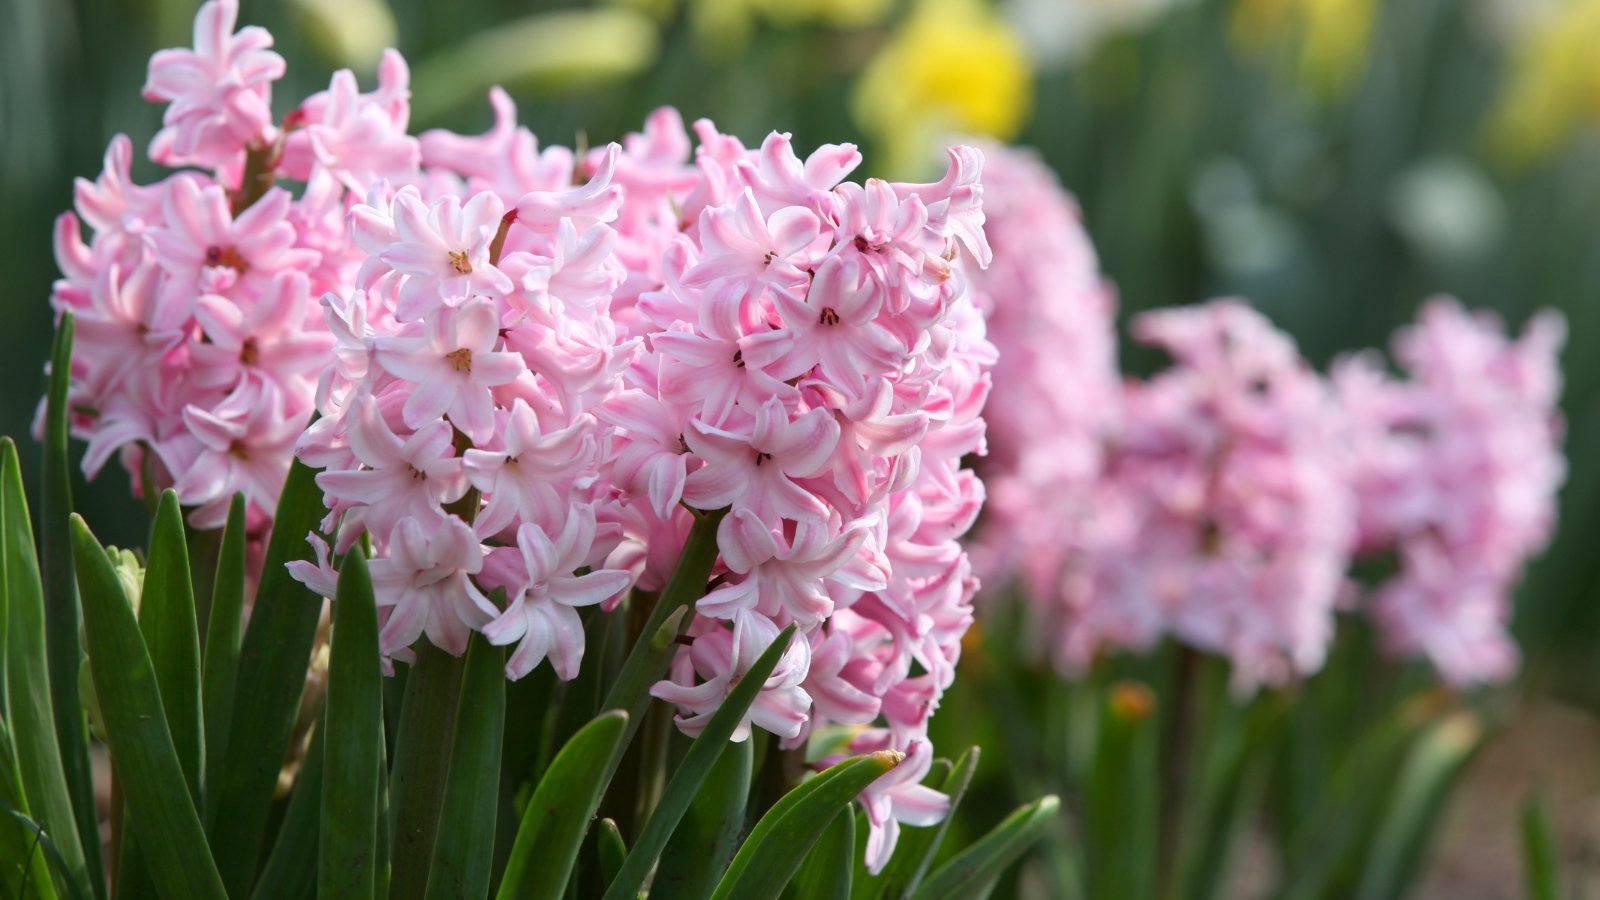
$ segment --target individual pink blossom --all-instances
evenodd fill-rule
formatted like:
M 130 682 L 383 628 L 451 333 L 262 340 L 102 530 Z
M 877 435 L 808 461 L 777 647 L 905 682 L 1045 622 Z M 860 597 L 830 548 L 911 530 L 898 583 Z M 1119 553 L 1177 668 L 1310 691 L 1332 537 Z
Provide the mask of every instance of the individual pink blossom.
M 358 470 L 321 472 L 316 478 L 333 510 L 359 505 L 363 527 L 382 534 L 398 526 L 401 519 L 410 518 L 422 522 L 434 522 L 444 517 L 442 505 L 459 499 L 469 487 L 460 460 L 452 450 L 452 431 L 448 423 L 437 419 L 403 438 L 394 432 L 379 411 L 376 401 L 370 396 L 356 398 L 347 421 L 349 445 L 356 459 L 366 468 Z M 347 547 L 358 534 L 348 523 L 339 547 Z
M 934 825 L 943 820 L 949 809 L 950 797 L 920 783 L 927 775 L 933 760 L 932 747 L 926 740 L 918 740 L 910 743 L 903 758 L 895 767 L 873 782 L 862 794 L 869 830 L 866 848 L 866 863 L 869 874 L 878 875 L 887 863 L 897 844 L 901 824 L 924 827 Z
M 453 516 L 426 522 L 410 517 L 401 519 L 386 539 L 387 554 L 372 561 L 370 568 L 374 594 L 378 608 L 393 608 L 379 635 L 380 652 L 390 656 L 407 649 L 425 633 L 431 643 L 456 656 L 465 652 L 471 631 L 482 630 L 496 614 L 496 610 L 470 578 L 484 568 L 484 550 L 468 525 Z
M 152 56 L 143 95 L 147 100 L 168 102 L 163 118 L 165 127 L 152 145 L 152 156 L 164 164 L 219 166 L 249 146 L 264 146 L 271 133 L 270 87 L 285 73 L 284 59 L 270 49 L 274 39 L 265 29 L 251 26 L 234 33 L 238 12 L 237 0 L 212 0 L 202 6 L 195 19 L 193 49 L 162 50 Z
M 690 653 L 678 660 L 671 680 L 659 682 L 651 689 L 651 695 L 674 704 L 690 714 L 677 716 L 678 727 L 692 737 L 698 735 L 729 693 L 779 635 L 780 628 L 764 616 L 742 611 L 735 613 L 731 630 L 716 626 L 696 637 Z M 734 731 L 733 741 L 747 740 L 753 724 L 782 737 L 796 737 L 804 726 L 811 699 L 801 686 L 809 664 L 809 644 L 793 638 L 744 719 Z M 686 683 L 696 674 L 702 680 L 697 684 Z
M 493 388 L 510 383 L 525 371 L 525 363 L 517 354 L 494 349 L 499 343 L 499 317 L 490 301 L 469 301 L 458 308 L 442 310 L 424 321 L 421 335 L 376 338 L 374 360 L 387 372 L 412 384 L 401 412 L 408 427 L 419 428 L 444 416 L 474 442 L 485 442 L 495 433 Z
M 505 666 L 507 678 L 520 679 L 548 655 L 559 677 L 569 681 L 577 676 L 584 650 L 584 632 L 575 608 L 601 603 L 627 589 L 632 579 L 628 572 L 615 569 L 596 569 L 580 576 L 574 572 L 588 563 L 595 537 L 596 525 L 593 511 L 580 507 L 571 510 L 560 533 L 553 541 L 542 528 L 530 522 L 517 530 L 515 547 L 495 551 L 490 579 L 508 586 L 508 606 L 482 632 L 494 645 L 519 644 Z
M 737 433 L 693 422 L 683 437 L 691 450 L 707 464 L 688 475 L 685 483 L 684 501 L 705 511 L 730 505 L 749 511 L 766 522 L 785 517 L 796 521 L 821 521 L 827 514 L 822 501 L 795 482 L 822 472 L 838 440 L 838 425 L 824 410 L 813 410 L 791 421 L 780 403 L 774 398 L 757 409 L 749 433 Z

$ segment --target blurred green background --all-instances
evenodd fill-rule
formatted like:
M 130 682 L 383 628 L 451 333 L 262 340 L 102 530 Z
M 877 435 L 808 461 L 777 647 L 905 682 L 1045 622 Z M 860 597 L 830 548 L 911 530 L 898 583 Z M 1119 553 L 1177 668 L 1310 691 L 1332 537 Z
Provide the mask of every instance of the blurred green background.
M 755 143 L 769 130 L 793 131 L 800 146 L 856 140 L 875 174 L 915 175 L 943 133 L 983 132 L 1036 147 L 1079 199 L 1106 272 L 1119 288 L 1122 314 L 1222 295 L 1244 295 L 1294 336 L 1316 365 L 1353 348 L 1382 345 L 1431 293 L 1501 311 L 1517 327 L 1536 309 L 1554 306 L 1569 318 L 1565 406 L 1571 467 L 1555 543 L 1531 570 L 1519 596 L 1517 626 L 1526 653 L 1526 693 L 1600 711 L 1600 556 L 1589 546 L 1600 523 L 1600 355 L 1588 351 L 1600 338 L 1600 3 L 1595 0 L 639 0 L 570 4 L 477 0 L 244 0 L 241 21 L 272 29 L 290 72 L 274 93 L 280 115 L 346 65 L 368 80 L 383 45 L 396 45 L 413 65 L 414 131 L 439 126 L 478 132 L 491 122 L 485 89 L 503 82 L 517 99 L 522 121 L 548 143 L 606 142 L 638 127 L 649 110 L 668 103 Z M 96 175 L 109 137 L 125 131 L 141 149 L 158 127 L 160 110 L 138 98 L 150 52 L 188 43 L 195 0 L 7 0 L 0 9 L 0 257 L 6 327 L 0 330 L 0 433 L 24 435 L 35 410 L 50 331 L 51 219 L 71 203 L 72 177 Z M 145 524 L 117 471 L 90 490 L 79 484 L 76 501 L 109 542 L 140 544 Z M 1138 372 L 1154 360 L 1125 346 L 1127 367 Z M 37 468 L 36 448 L 23 441 L 25 470 Z M 157 177 L 147 162 L 135 177 Z

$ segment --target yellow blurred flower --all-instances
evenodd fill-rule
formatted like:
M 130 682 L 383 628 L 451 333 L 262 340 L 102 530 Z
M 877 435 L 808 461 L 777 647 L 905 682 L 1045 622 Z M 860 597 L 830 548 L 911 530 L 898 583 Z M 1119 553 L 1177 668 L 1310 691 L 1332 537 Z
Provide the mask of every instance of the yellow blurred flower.
M 852 111 L 859 126 L 878 141 L 878 160 L 890 174 L 914 175 L 934 158 L 930 152 L 938 135 L 949 132 L 988 135 L 1005 141 L 1016 137 L 1031 107 L 1032 71 L 1019 36 L 981 0 L 921 0 L 865 69 L 856 87 Z
M 1600 124 L 1600 0 L 1567 0 L 1526 28 L 1512 48 L 1509 73 L 1489 125 L 1489 139 L 1494 150 L 1512 165 L 1525 165 L 1547 157 L 1584 125 Z
M 1369 44 L 1377 11 L 1377 0 L 1236 0 L 1231 11 L 1230 30 L 1233 41 L 1243 52 L 1260 55 L 1285 50 L 1290 53 L 1302 83 L 1315 92 L 1325 95 L 1341 95 L 1365 69 Z

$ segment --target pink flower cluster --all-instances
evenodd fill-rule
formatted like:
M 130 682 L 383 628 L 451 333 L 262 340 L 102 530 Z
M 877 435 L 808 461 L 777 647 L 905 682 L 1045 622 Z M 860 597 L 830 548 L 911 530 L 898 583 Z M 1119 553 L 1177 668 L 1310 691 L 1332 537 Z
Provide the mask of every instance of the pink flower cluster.
M 347 185 L 363 181 L 374 167 L 398 172 L 416 167 L 417 141 L 405 136 L 408 73 L 397 53 L 385 58 L 376 95 L 358 95 L 349 71 L 337 73 L 328 91 L 311 97 L 289 117 L 292 130 L 273 127 L 269 112 L 271 83 L 285 71 L 268 32 L 252 26 L 235 33 L 236 3 L 206 3 L 195 21 L 195 49 L 163 50 L 151 59 L 145 97 L 166 102 L 165 126 L 149 147 L 154 162 L 183 169 L 152 185 L 137 185 L 131 180 L 132 143 L 122 135 L 111 141 L 100 178 L 75 185 L 76 212 L 61 215 L 55 233 L 56 255 L 63 274 L 51 297 L 56 311 L 72 311 L 78 322 L 70 390 L 73 431 L 89 443 L 83 467 L 92 478 L 116 454 L 143 492 L 174 486 L 199 527 L 220 527 L 234 492 L 246 494 L 251 532 L 260 535 L 271 521 L 296 440 L 312 412 L 314 391 L 334 344 L 314 299 L 351 282 L 361 260 L 346 223 Z M 248 171 L 251 158 L 306 186 L 298 198 Z M 83 240 L 82 224 L 93 230 L 90 242 Z
M 1497 319 L 1469 316 L 1448 301 L 1437 301 L 1397 340 L 1396 355 L 1414 377 L 1396 381 L 1369 355 L 1340 361 L 1330 381 L 1310 370 L 1289 338 L 1237 300 L 1157 311 L 1134 319 L 1133 337 L 1167 352 L 1173 364 L 1149 380 L 1118 383 L 1112 304 L 1071 200 L 1040 163 L 1014 151 L 992 150 L 985 199 L 994 264 L 974 277 L 1000 359 L 993 374 L 997 396 L 1020 401 L 990 405 L 990 453 L 982 468 L 993 490 L 976 556 L 989 584 L 1017 584 L 1029 597 L 1063 667 L 1077 673 L 1107 648 L 1147 649 L 1164 636 L 1231 659 L 1239 687 L 1282 683 L 1321 667 L 1337 610 L 1353 602 L 1372 615 L 1396 654 L 1425 656 L 1454 684 L 1504 678 L 1514 669 L 1515 650 L 1506 631 L 1510 595 L 1524 565 L 1548 537 L 1563 469 L 1557 419 L 1559 319 L 1542 315 L 1519 342 L 1507 343 Z M 1359 554 L 1397 556 L 1396 576 L 1360 599 L 1348 573 Z
M 1519 655 L 1507 631 L 1511 595 L 1526 560 L 1546 546 L 1554 524 L 1553 498 L 1565 476 L 1565 460 L 1559 449 L 1562 427 L 1555 410 L 1561 384 L 1557 358 L 1566 332 L 1560 316 L 1546 312 L 1533 319 L 1518 340 L 1507 340 L 1503 323 L 1490 313 L 1470 314 L 1452 300 L 1440 297 L 1425 305 L 1417 322 L 1395 336 L 1394 355 L 1411 377 L 1405 381 L 1391 377 L 1374 353 L 1350 357 L 1337 362 L 1331 375 L 1349 417 L 1354 451 L 1354 484 L 1359 500 L 1359 539 L 1362 552 L 1394 554 L 1399 570 L 1376 590 L 1370 603 L 1386 640 L 1394 652 L 1427 657 L 1450 683 L 1463 685 L 1506 678 L 1515 671 Z
M 513 650 L 505 673 L 519 679 L 546 659 L 563 680 L 576 676 L 585 651 L 581 607 L 612 611 L 633 588 L 643 603 L 665 583 L 697 521 L 716 523 L 717 560 L 708 594 L 696 603 L 675 662 L 651 693 L 677 707 L 681 729 L 696 735 L 761 653 L 791 623 L 799 630 L 736 737 L 760 726 L 795 747 L 821 726 L 849 728 L 856 751 L 897 749 L 909 759 L 862 797 L 872 826 L 868 863 L 877 871 L 891 854 L 900 822 L 936 822 L 948 801 L 918 784 L 932 759 L 926 723 L 952 680 L 977 583 L 960 543 L 985 495 L 963 458 L 984 451 L 984 408 L 995 353 L 967 287 L 973 268 L 987 264 L 979 150 L 952 149 L 947 176 L 934 184 L 846 183 L 861 158 L 852 145 L 827 145 L 802 159 L 782 133 L 751 149 L 705 120 L 694 124 L 697 148 L 675 110 L 656 111 L 641 134 L 586 152 L 539 146 L 501 90 L 491 92 L 496 124 L 482 135 L 408 134 L 408 72 L 390 51 L 369 94 L 345 70 L 274 126 L 270 90 L 284 68 L 262 29 L 235 29 L 234 0 L 211 0 L 198 15 L 194 48 L 154 56 L 146 96 L 169 104 L 151 157 L 184 170 L 153 186 L 130 182 L 128 139 L 114 140 L 100 181 L 79 184 L 78 211 L 96 232 L 85 246 L 76 216 L 63 215 L 56 237 L 64 273 L 54 302 L 81 322 L 71 393 L 91 475 L 116 451 L 134 473 L 175 486 L 200 527 L 218 525 L 235 490 L 246 492 L 254 525 L 267 526 L 292 453 L 316 469 L 328 510 L 313 562 L 291 563 L 294 576 L 327 597 L 335 592 L 331 556 L 368 541 L 385 658 L 408 659 L 419 639 L 460 655 L 474 632 Z
M 721 510 L 715 587 L 698 604 L 672 671 L 651 693 L 679 707 L 679 727 L 694 736 L 785 625 L 800 630 L 736 737 L 759 725 L 795 747 L 819 724 L 865 726 L 858 749 L 894 748 L 925 757 L 927 719 L 952 679 L 976 586 L 958 539 L 974 521 L 984 492 L 961 457 L 981 450 L 991 348 L 964 288 L 966 260 L 985 260 L 977 151 L 953 150 L 947 178 L 928 185 L 842 182 L 860 159 L 852 146 L 825 146 L 802 161 L 780 133 L 753 150 L 699 121 L 696 152 L 673 110 L 656 112 L 644 133 L 581 156 L 556 147 L 539 152 L 502 94 L 495 97 L 499 124 L 480 138 L 433 132 L 421 136 L 422 167 L 402 185 L 378 183 L 348 217 L 365 259 L 350 291 L 323 298 L 338 360 L 317 395 L 322 418 L 300 439 L 300 457 L 319 468 L 336 552 L 370 536 L 384 654 L 402 657 L 419 637 L 459 655 L 473 630 L 497 644 L 517 644 L 506 673 L 516 679 L 547 658 L 564 680 L 576 676 L 585 648 L 578 607 L 615 605 L 629 588 L 660 589 L 696 517 Z M 926 821 L 938 805 L 914 784 L 874 786 L 872 865 L 888 858 L 898 820 Z M 326 563 L 296 569 L 306 582 L 326 592 L 334 575 Z

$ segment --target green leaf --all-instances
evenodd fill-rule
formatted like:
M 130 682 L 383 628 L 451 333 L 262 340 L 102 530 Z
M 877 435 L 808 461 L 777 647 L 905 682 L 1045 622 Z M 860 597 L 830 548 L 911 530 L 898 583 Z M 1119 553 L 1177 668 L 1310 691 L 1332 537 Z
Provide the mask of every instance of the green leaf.
M 602 879 L 608 884 L 614 882 L 616 875 L 621 868 L 627 855 L 627 850 L 625 841 L 615 821 L 609 818 L 602 818 L 599 823 L 596 839 Z
M 227 753 L 242 634 L 242 614 L 245 594 L 246 502 L 243 493 L 234 494 L 223 532 L 206 638 L 202 674 L 202 697 L 205 751 L 205 820 L 209 826 L 214 825 L 219 807 L 220 792 L 217 788 Z
M 26 813 L 24 796 L 15 765 L 14 746 L 5 716 L 0 715 L 0 809 L 5 815 L 0 817 L 0 889 L 8 898 L 25 896 L 24 890 L 31 890 L 42 900 L 53 900 L 57 895 L 54 878 L 59 878 L 68 895 L 77 900 L 78 893 L 67 866 L 52 842 Z M 0 613 L 4 608 L 4 592 L 0 590 Z M 55 873 L 52 877 L 51 864 Z
M 240 649 L 225 762 L 215 787 L 217 808 L 227 811 L 211 823 L 212 846 L 219 869 L 232 894 L 247 895 L 265 842 L 279 772 L 293 735 L 323 600 L 291 577 L 285 568 L 286 563 L 311 557 L 306 535 L 316 529 L 324 513 L 321 491 L 314 482 L 316 472 L 297 461 L 292 464 L 278 506 L 255 603 Z
M 474 635 L 468 649 L 441 815 L 442 827 L 435 841 L 427 884 L 428 898 L 486 897 L 491 880 L 506 706 L 505 650 L 490 644 L 480 635 Z
M 106 553 L 80 517 L 72 515 L 71 526 L 95 690 L 100 702 L 114 763 L 118 768 L 128 813 L 136 818 L 151 876 L 164 897 L 223 898 L 227 896 L 207 845 L 196 807 L 188 795 L 186 781 L 163 710 L 156 675 L 136 621 Z
M 842 761 L 786 794 L 762 817 L 736 855 L 713 894 L 714 900 L 761 895 L 774 896 L 786 886 L 811 848 L 835 816 L 848 809 L 860 792 L 900 762 L 904 755 L 892 751 L 881 751 Z
M 626 711 L 630 718 L 624 745 L 632 735 L 651 700 L 648 688 L 663 677 L 678 647 L 670 638 L 678 632 L 677 618 L 669 629 L 664 627 L 680 609 L 686 609 L 705 595 L 709 577 L 718 556 L 716 536 L 718 526 L 728 510 L 722 509 L 697 515 L 677 564 L 641 631 L 641 639 L 635 643 L 602 705 L 602 709 L 618 709 Z
M 314 896 L 317 889 L 324 760 L 324 737 L 326 729 L 326 706 L 313 729 L 277 832 L 276 839 L 250 896 L 256 900 Z
M 1534 794 L 1525 803 L 1522 817 L 1521 840 L 1528 900 L 1556 900 L 1560 895 L 1558 858 L 1548 814 L 1542 799 Z
M 731 744 L 724 748 L 662 853 L 651 888 L 662 896 L 692 900 L 708 897 L 734 853 L 745 824 L 746 810 L 754 765 L 754 739 Z
M 382 724 L 382 671 L 373 588 L 362 549 L 357 545 L 344 558 L 338 578 L 331 645 L 326 706 L 321 827 L 320 832 L 318 898 L 372 898 L 374 894 L 380 770 L 385 760 Z
M 848 806 L 836 814 L 800 865 L 784 895 L 791 900 L 848 900 L 851 894 L 856 840 L 856 817 Z
M 78 833 L 75 841 L 59 835 L 56 844 L 69 862 L 82 859 L 93 895 L 101 900 L 107 896 L 104 868 L 99 852 L 85 852 L 100 847 L 98 817 L 89 757 L 87 727 L 79 698 L 81 617 L 68 521 L 72 509 L 68 395 L 75 321 L 71 312 L 64 312 L 57 327 L 47 393 L 42 462 L 42 483 L 40 516 L 42 573 L 49 689 L 60 758 Z
M 15 865 L 19 871 L 13 874 L 22 876 L 16 882 L 12 895 L 19 897 L 36 897 L 40 900 L 54 900 L 57 896 L 51 873 L 52 866 L 56 875 L 61 878 L 67 889 L 66 896 L 77 900 L 80 896 L 70 879 L 66 862 L 42 827 L 4 798 L 0 798 L 0 811 L 6 818 L 6 825 L 12 826 L 26 837 L 14 861 L 7 856 L 5 866 Z
M 1432 725 L 1416 744 L 1407 759 L 1370 849 L 1357 895 L 1362 900 L 1388 900 L 1400 896 L 1415 875 L 1441 809 L 1463 767 L 1483 741 L 1483 728 L 1476 715 L 1459 711 Z
M 915 894 L 916 900 L 956 900 L 988 890 L 999 876 L 1042 836 L 1059 812 L 1059 800 L 1054 796 L 1048 796 L 1017 809 L 982 838 L 952 858 L 928 877 Z
M 598 716 L 562 747 L 541 779 L 526 808 L 498 895 L 501 900 L 553 900 L 563 895 L 581 844 L 622 748 L 629 714 L 615 709 Z
M 452 656 L 426 640 L 416 646 L 416 662 L 409 668 L 390 778 L 393 846 L 390 900 L 420 900 L 426 892 L 429 866 L 438 834 L 452 747 L 453 730 L 440 724 L 456 721 L 466 660 Z
M 193 799 L 199 804 L 203 754 L 203 736 L 200 693 L 200 652 L 195 608 L 182 513 L 176 493 L 169 489 L 161 495 L 154 524 L 138 614 L 139 626 L 155 671 L 157 684 L 175 748 Z
M 963 753 L 943 781 L 935 781 L 931 774 L 925 783 L 949 796 L 951 805 L 943 821 L 932 827 L 902 829 L 895 851 L 881 873 L 858 882 L 855 896 L 859 898 L 894 898 L 900 900 L 911 897 L 931 865 L 955 814 L 973 779 L 980 756 L 979 747 L 973 746 Z
M 3 542 L 7 619 L 5 656 L 7 704 L 18 772 L 28 814 L 44 828 L 63 857 L 71 881 L 84 894 L 91 894 L 91 880 L 74 815 L 74 809 L 52 712 L 51 684 L 46 656 L 47 617 L 16 447 L 9 437 L 0 441 L 0 516 L 3 520 Z M 80 709 L 77 697 L 70 700 L 72 710 Z M 78 652 L 75 638 L 72 652 Z
M 769 646 L 731 692 L 692 745 L 673 775 L 620 872 L 605 894 L 606 900 L 621 900 L 637 894 L 672 834 L 709 775 L 720 756 L 728 750 L 731 737 L 746 717 L 750 707 L 791 642 L 797 626 L 789 625 Z
M 1086 788 L 1085 856 L 1088 862 L 1089 896 L 1150 897 L 1155 896 L 1158 843 L 1158 775 L 1157 744 L 1159 720 L 1155 695 L 1145 684 L 1135 681 L 1119 681 L 1110 685 L 1102 702 L 1094 762 Z

